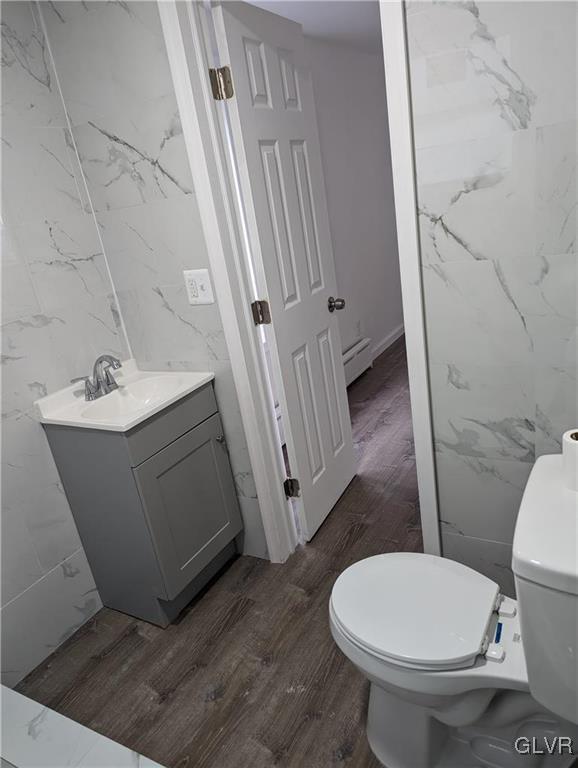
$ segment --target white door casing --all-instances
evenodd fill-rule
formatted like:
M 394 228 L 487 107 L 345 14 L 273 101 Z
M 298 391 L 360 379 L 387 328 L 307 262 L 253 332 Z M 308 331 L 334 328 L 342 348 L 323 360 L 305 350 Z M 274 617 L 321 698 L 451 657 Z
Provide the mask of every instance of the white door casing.
M 327 300 L 337 292 L 311 76 L 305 60 L 304 39 L 300 25 L 238 1 L 215 6 L 214 13 L 220 59 L 231 67 L 235 96 L 227 102 L 258 290 L 270 305 L 272 325 L 265 325 L 285 428 L 292 475 L 300 481 L 303 538 L 310 540 L 355 474 L 355 463 L 338 325 L 334 314 L 328 311 Z

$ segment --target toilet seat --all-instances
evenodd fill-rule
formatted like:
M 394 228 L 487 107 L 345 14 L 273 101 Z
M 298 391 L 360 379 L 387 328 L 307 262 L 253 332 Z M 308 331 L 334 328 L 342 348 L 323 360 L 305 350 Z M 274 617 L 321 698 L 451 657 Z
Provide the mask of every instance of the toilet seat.
M 340 630 L 359 648 L 394 665 L 429 671 L 462 669 L 472 666 L 487 644 L 490 621 L 500 599 L 498 584 L 458 562 L 419 553 L 391 553 L 371 557 L 354 564 L 340 575 L 334 586 L 331 598 L 331 614 Z

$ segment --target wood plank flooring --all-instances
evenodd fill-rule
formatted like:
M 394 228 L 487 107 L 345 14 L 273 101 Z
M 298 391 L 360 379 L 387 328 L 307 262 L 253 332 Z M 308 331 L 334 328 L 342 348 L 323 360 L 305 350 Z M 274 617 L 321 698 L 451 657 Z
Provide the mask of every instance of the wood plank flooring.
M 327 606 L 332 585 L 342 569 L 365 556 L 388 551 L 421 549 L 417 489 L 412 443 L 405 349 L 402 338 L 377 359 L 373 368 L 350 387 L 349 394 L 355 444 L 359 459 L 358 474 L 313 540 L 280 566 L 250 557 L 240 557 L 182 614 L 177 623 L 164 630 L 104 608 L 17 687 L 22 693 L 170 768 L 264 768 L 272 766 L 315 768 L 344 765 L 357 768 L 378 768 L 365 739 L 365 715 L 368 687 L 364 679 L 341 654 L 330 637 Z

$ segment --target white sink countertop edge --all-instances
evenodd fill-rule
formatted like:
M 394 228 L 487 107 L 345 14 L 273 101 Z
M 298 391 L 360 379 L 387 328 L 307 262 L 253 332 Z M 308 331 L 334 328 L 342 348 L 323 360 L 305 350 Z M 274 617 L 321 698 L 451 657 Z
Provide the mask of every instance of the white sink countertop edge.
M 118 417 L 107 420 L 92 420 L 81 415 L 89 404 L 84 398 L 82 382 L 75 383 L 35 401 L 34 406 L 37 417 L 41 423 L 118 432 L 126 432 L 191 393 L 213 380 L 215 376 L 213 372 L 167 371 L 151 371 L 138 369 L 135 359 L 122 361 L 122 367 L 112 372 L 119 386 L 127 385 L 134 381 L 150 377 L 178 377 L 184 379 L 184 384 L 164 400 L 149 408 L 134 413 L 127 417 Z M 92 402 L 99 402 L 101 398 Z

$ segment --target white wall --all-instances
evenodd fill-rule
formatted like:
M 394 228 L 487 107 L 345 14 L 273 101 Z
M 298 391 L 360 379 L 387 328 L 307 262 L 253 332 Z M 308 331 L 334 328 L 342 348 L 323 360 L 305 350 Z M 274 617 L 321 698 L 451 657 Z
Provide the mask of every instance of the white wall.
M 370 336 L 378 354 L 400 332 L 403 322 L 386 101 L 382 55 L 365 52 L 349 46 L 308 38 L 307 45 L 311 62 L 321 148 L 339 292 L 346 300 L 346 308 L 339 316 L 343 348 L 347 348 L 362 336 Z

